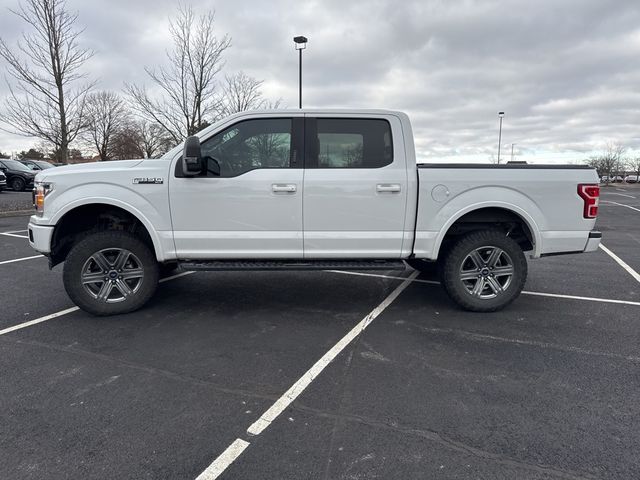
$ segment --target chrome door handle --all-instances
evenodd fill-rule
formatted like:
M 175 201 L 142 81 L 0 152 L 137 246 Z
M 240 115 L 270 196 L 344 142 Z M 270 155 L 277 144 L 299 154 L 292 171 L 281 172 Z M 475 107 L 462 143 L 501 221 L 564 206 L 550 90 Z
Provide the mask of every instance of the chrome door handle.
M 377 193 L 399 193 L 401 190 L 401 185 L 399 184 L 377 184 L 376 189 Z
M 272 184 L 272 191 L 275 193 L 295 193 L 297 190 L 297 185 L 293 184 Z

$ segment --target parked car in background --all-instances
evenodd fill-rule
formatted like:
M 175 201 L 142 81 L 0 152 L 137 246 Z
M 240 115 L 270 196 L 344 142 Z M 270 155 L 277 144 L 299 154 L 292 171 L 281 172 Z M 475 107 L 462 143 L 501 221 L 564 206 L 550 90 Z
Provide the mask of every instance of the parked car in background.
M 611 181 L 617 183 L 621 183 L 625 180 L 624 179 L 622 176 L 618 175 L 611 177 Z
M 0 169 L 6 177 L 8 186 L 15 191 L 23 191 L 28 188 L 32 189 L 37 171 L 33 171 L 23 164 L 16 160 L 4 159 L 0 159 Z
M 0 171 L 0 192 L 2 192 L 6 187 L 7 186 L 6 177 L 2 171 Z
M 32 170 L 37 171 L 43 170 L 55 167 L 52 163 L 42 160 L 36 160 L 24 159 L 19 162 L 26 166 Z
M 638 181 L 638 175 L 629 175 L 625 177 L 625 182 L 628 183 L 637 183 Z

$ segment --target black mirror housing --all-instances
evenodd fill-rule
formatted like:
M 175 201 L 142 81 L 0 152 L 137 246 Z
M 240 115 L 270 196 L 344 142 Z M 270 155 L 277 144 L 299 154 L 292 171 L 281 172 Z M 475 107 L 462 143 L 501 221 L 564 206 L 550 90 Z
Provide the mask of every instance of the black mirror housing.
M 201 151 L 201 147 L 199 139 L 197 136 L 191 136 L 186 138 L 183 149 L 182 162 L 182 168 L 184 176 L 195 176 L 201 174 L 203 170 L 203 165 Z

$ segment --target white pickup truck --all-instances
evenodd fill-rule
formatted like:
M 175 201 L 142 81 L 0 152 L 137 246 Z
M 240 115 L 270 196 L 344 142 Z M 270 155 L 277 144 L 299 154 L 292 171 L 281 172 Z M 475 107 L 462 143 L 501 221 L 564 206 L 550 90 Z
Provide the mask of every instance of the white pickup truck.
M 70 298 L 81 308 L 95 315 L 125 313 L 139 308 L 153 296 L 161 271 L 179 267 L 185 270 L 399 269 L 407 264 L 422 271 L 437 265 L 443 286 L 454 301 L 466 310 L 495 311 L 512 302 L 520 294 L 528 274 L 525 252 L 532 258 L 548 255 L 595 251 L 602 235 L 593 229 L 598 208 L 599 190 L 596 170 L 583 166 L 447 164 L 417 164 L 410 121 L 405 113 L 379 110 L 282 110 L 242 112 L 212 125 L 159 158 L 65 166 L 38 172 L 34 194 L 35 213 L 27 226 L 31 247 L 49 257 L 51 267 L 64 261 L 63 281 Z

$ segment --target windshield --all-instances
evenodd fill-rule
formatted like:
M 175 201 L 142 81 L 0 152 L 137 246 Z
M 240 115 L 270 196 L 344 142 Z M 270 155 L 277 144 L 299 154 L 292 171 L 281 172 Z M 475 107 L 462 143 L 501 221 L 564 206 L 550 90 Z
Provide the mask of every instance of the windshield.
M 33 171 L 31 169 L 19 162 L 15 160 L 5 160 L 7 159 L 1 161 L 4 164 L 9 168 L 13 170 L 24 171 L 29 172 Z
M 48 162 L 44 161 L 34 161 L 34 163 L 38 165 L 41 169 L 46 169 L 51 168 L 54 166 Z

